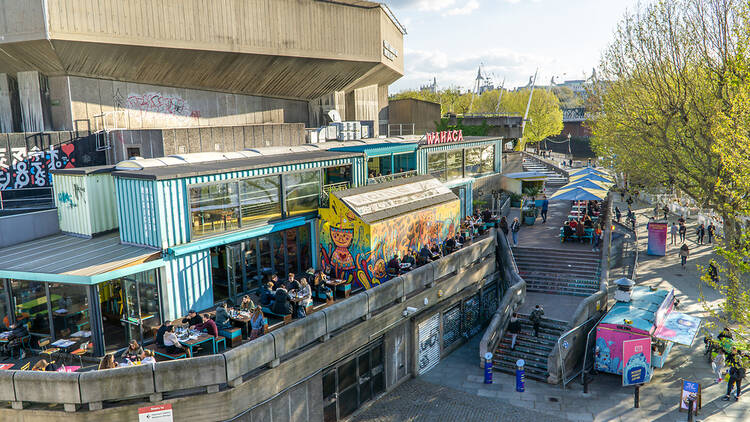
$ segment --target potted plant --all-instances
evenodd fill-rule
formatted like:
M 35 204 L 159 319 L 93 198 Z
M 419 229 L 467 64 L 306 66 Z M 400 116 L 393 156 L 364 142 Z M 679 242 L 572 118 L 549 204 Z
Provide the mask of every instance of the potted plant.
M 524 208 L 521 213 L 522 220 L 523 224 L 528 225 L 534 225 L 535 221 L 537 217 L 537 208 L 535 207 L 530 207 L 528 208 Z
M 511 207 L 517 208 L 521 208 L 522 195 L 515 193 L 511 193 L 510 196 L 511 203 Z

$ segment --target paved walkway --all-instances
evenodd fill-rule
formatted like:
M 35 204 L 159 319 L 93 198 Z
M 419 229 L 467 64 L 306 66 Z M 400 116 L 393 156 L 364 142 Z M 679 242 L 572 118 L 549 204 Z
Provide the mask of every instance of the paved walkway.
M 520 419 L 489 417 L 485 420 L 553 421 L 562 418 L 573 421 L 686 421 L 688 415 L 678 411 L 681 381 L 685 379 L 701 383 L 703 408 L 696 421 L 726 422 L 750 420 L 750 395 L 739 402 L 725 402 L 720 400 L 726 389 L 726 383 L 717 384 L 713 378 L 710 365 L 703 356 L 703 344 L 698 337 L 691 347 L 675 345 L 664 368 L 656 370 L 652 381 L 641 389 L 639 409 L 633 408 L 633 387 L 621 387 L 621 377 L 602 373 L 594 378 L 588 395 L 583 395 L 580 383 L 574 380 L 564 391 L 560 386 L 527 380 L 525 393 L 516 393 L 514 376 L 494 372 L 495 384 L 483 385 L 482 370 L 477 359 L 479 335 L 440 362 L 436 367 L 418 379 L 408 381 L 401 388 L 409 388 L 425 382 L 461 391 L 467 394 L 482 398 L 494 406 L 516 406 L 528 409 Z M 688 268 L 681 269 L 677 252 L 678 246 L 668 245 L 667 257 L 654 257 L 645 255 L 647 236 L 645 224 L 653 208 L 645 206 L 638 210 L 639 254 L 638 284 L 667 289 L 674 288 L 677 296 L 681 301 L 680 311 L 697 316 L 705 316 L 699 300 L 699 273 L 696 264 L 705 265 L 712 255 L 711 246 L 696 246 L 692 235 L 696 220 L 688 220 L 689 244 L 691 251 Z M 374 405 L 379 406 L 389 399 L 388 406 L 370 408 L 373 412 L 381 411 L 395 419 L 355 419 L 359 420 L 414 420 L 408 410 L 395 416 L 396 410 L 414 403 L 414 399 L 406 394 L 392 399 L 391 394 Z M 457 404 L 439 398 L 433 402 L 440 410 L 433 410 L 429 419 L 445 421 L 472 420 L 450 410 Z M 720 299 L 715 292 L 704 290 L 707 300 L 716 301 Z M 420 401 L 429 398 L 420 398 L 415 406 L 421 406 Z M 545 413 L 541 419 L 536 412 Z M 677 218 L 671 215 L 670 222 Z

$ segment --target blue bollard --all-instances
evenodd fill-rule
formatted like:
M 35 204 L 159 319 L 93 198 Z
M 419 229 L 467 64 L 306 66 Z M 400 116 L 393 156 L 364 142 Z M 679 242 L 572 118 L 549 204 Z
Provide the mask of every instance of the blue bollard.
M 492 358 L 492 353 L 488 351 L 485 355 L 484 376 L 484 384 L 492 384 L 492 369 L 493 365 Z
M 519 359 L 516 363 L 517 364 L 516 375 L 516 392 L 525 392 L 525 372 L 524 368 L 525 362 L 523 359 Z

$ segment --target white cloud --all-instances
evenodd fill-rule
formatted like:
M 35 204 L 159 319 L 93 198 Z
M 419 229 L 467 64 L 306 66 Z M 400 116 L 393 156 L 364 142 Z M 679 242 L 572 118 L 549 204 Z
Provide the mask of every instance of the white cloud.
M 479 7 L 478 1 L 474 0 L 470 0 L 460 7 L 455 8 L 451 9 L 444 13 L 444 15 L 452 16 L 453 15 L 468 15 Z

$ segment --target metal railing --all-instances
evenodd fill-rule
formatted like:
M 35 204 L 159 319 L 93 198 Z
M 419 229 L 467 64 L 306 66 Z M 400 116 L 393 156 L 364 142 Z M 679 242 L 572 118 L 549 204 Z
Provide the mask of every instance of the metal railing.
M 0 210 L 15 210 L 19 211 L 26 210 L 37 210 L 51 208 L 55 206 L 51 187 L 40 187 L 36 188 L 28 188 L 16 189 L 9 191 L 4 191 L 0 190 Z M 31 192 L 32 191 L 47 191 L 49 194 L 36 194 L 36 196 L 29 196 L 8 198 L 9 192 L 13 192 L 13 196 L 23 193 Z
M 330 196 L 331 192 L 341 191 L 350 188 L 351 186 L 350 182 L 341 182 L 325 185 L 322 187 L 320 204 L 322 208 L 326 208 L 329 206 Z
M 561 373 L 561 386 L 563 390 L 567 384 L 578 376 L 578 374 L 582 373 L 584 367 L 582 364 L 581 368 L 574 368 L 572 373 L 569 378 L 565 375 L 566 369 L 564 363 L 563 352 L 559 350 L 569 350 L 571 347 L 571 343 L 575 342 L 575 334 L 583 330 L 586 330 L 592 322 L 597 321 L 592 327 L 588 329 L 590 334 L 591 330 L 595 329 L 598 323 L 605 315 L 595 315 L 582 323 L 562 334 L 557 340 L 558 358 L 558 362 Z M 587 352 L 588 348 L 589 336 L 587 336 L 586 350 Z M 568 342 L 569 336 L 573 336 L 572 340 Z M 585 359 L 586 353 L 584 353 L 584 366 L 585 364 Z
M 386 122 L 382 122 L 379 124 L 381 131 L 380 129 L 381 136 L 384 132 L 387 137 L 398 136 L 416 135 L 416 123 L 403 123 L 391 124 Z
M 417 175 L 417 170 L 409 170 L 409 171 L 391 174 L 389 175 L 384 175 L 372 178 L 367 178 L 367 184 L 372 184 L 389 182 L 395 180 L 408 177 L 412 177 Z
M 585 385 L 585 375 L 587 370 L 589 370 L 588 365 L 588 358 L 590 351 L 595 350 L 591 344 L 591 335 L 596 329 L 600 322 L 606 315 L 606 313 L 604 313 L 593 326 L 589 331 L 587 335 L 584 357 L 580 373 L 581 375 L 581 383 Z M 591 363 L 593 367 L 593 360 Z

